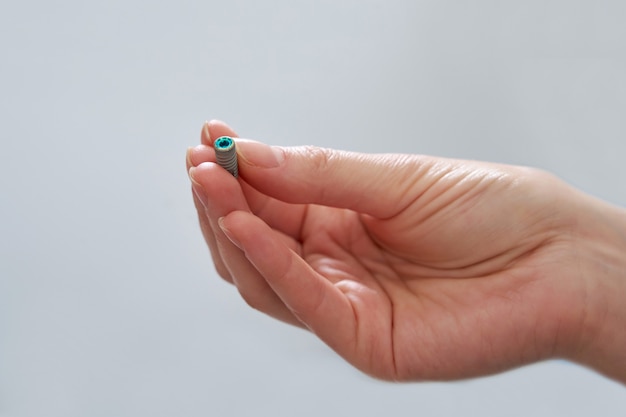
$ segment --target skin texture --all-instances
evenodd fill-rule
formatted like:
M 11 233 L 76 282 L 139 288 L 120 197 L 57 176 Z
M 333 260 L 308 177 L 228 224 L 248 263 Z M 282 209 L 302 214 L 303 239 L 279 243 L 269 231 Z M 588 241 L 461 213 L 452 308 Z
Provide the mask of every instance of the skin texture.
M 625 382 L 626 373 L 626 338 L 622 335 L 626 320 L 621 301 L 626 295 L 626 217 L 623 211 L 582 194 L 545 172 L 527 168 L 413 155 L 368 155 L 311 147 L 277 148 L 238 138 L 239 176 L 238 180 L 216 164 L 211 140 L 224 135 L 237 137 L 234 131 L 222 122 L 212 121 L 203 126 L 200 145 L 187 151 L 187 163 L 201 228 L 219 275 L 236 286 L 248 305 L 284 322 L 309 329 L 358 369 L 374 377 L 393 381 L 457 379 L 491 374 L 533 362 L 556 357 L 569 358 Z

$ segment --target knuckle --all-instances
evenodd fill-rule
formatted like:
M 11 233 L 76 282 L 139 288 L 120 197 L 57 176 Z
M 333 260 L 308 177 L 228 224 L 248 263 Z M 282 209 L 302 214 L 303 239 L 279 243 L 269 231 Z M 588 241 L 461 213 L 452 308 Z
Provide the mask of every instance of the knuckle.
M 232 278 L 230 273 L 226 267 L 220 262 L 214 262 L 215 269 L 218 275 L 223 279 L 228 282 L 232 282 Z
M 332 161 L 334 156 L 334 152 L 330 149 L 312 146 L 305 146 L 301 148 L 302 156 L 308 160 L 312 165 L 315 170 L 319 171 L 323 171 L 327 169 Z
M 238 288 L 240 295 L 249 307 L 259 311 L 263 311 L 265 305 L 264 298 L 259 296 L 259 295 L 252 292 L 246 291 L 241 288 Z

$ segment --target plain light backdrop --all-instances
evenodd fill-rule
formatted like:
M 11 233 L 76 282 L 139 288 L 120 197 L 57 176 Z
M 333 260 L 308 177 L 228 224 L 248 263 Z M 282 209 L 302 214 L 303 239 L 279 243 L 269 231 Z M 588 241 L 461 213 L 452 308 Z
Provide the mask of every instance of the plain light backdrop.
M 218 278 L 198 229 L 184 164 L 185 149 L 198 143 L 203 120 L 220 117 L 245 136 L 278 145 L 311 144 L 359 151 L 420 153 L 536 166 L 553 172 L 584 191 L 626 207 L 626 1 L 399 1 L 383 0 L 257 1 L 209 0 L 5 1 L 0 5 L 0 417 L 109 416 L 449 416 L 470 415 L 493 416 L 623 416 L 626 404 L 625 388 L 574 364 L 556 360 L 487 378 L 454 383 L 387 384 L 361 375 L 308 333 L 275 322 L 246 306 L 234 289 Z

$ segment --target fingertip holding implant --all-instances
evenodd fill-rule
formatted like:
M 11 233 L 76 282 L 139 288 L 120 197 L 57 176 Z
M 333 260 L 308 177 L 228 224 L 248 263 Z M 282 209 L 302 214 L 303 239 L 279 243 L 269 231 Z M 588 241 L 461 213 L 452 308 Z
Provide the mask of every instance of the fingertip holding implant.
M 238 177 L 238 169 L 237 156 L 235 142 L 231 137 L 225 136 L 217 138 L 214 142 L 214 146 L 217 163 L 229 172 L 236 178 Z

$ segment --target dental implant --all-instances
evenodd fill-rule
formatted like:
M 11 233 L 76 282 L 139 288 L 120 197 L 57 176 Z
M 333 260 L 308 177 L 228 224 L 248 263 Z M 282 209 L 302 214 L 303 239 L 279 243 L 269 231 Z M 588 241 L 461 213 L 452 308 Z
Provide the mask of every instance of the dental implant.
M 237 156 L 235 142 L 231 137 L 225 136 L 217 138 L 214 142 L 214 146 L 217 163 L 229 172 L 236 178 L 238 177 L 238 169 Z

